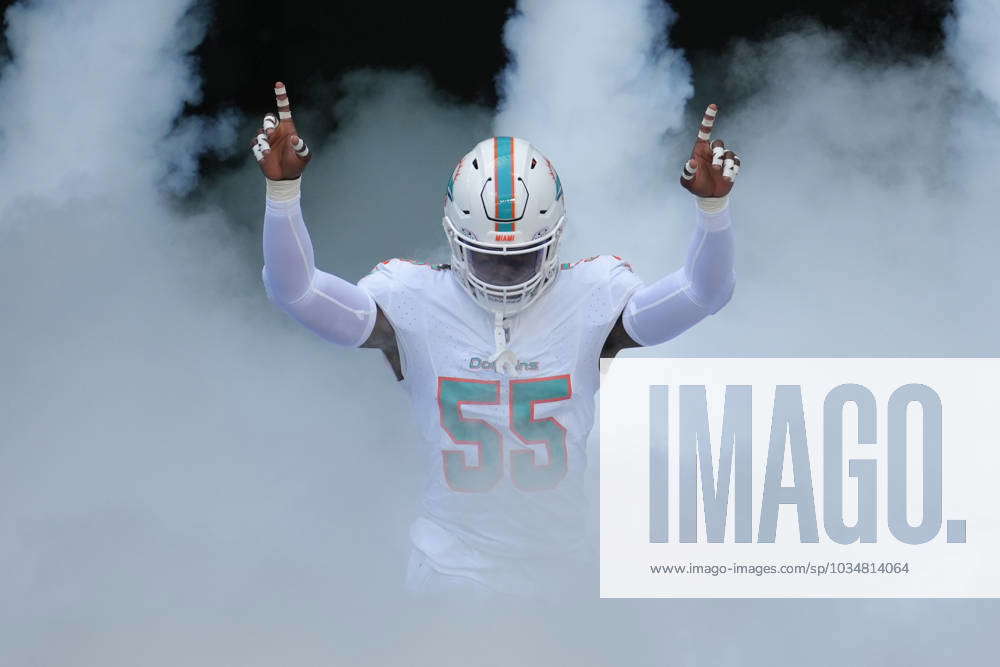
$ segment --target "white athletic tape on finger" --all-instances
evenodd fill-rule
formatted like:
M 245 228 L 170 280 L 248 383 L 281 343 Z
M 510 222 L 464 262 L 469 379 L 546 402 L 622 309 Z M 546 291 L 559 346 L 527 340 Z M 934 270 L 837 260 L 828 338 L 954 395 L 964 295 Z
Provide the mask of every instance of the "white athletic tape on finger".
M 702 126 L 710 128 L 714 127 L 715 120 L 711 118 L 707 117 L 705 117 L 702 122 Z
M 733 167 L 734 173 L 738 173 L 740 171 L 741 167 L 741 161 L 740 159 L 737 155 L 734 159 L 734 165 Z
M 261 162 L 264 157 L 261 147 L 255 143 L 251 148 L 253 154 L 257 162 Z
M 693 168 L 689 162 L 685 163 L 682 174 L 682 176 L 685 180 L 689 181 L 693 179 L 698 167 L 696 164 Z
M 705 112 L 705 115 L 714 119 L 717 116 L 718 110 L 711 107 L 708 107 Z
M 293 148 L 297 151 L 301 150 L 305 144 L 305 143 L 303 139 L 299 138 L 297 143 L 293 144 Z
M 279 109 L 289 107 L 289 101 L 287 97 L 283 100 L 280 99 L 276 100 L 276 103 L 279 108 Z
M 735 161 L 731 158 L 727 158 L 724 163 L 723 174 L 723 178 L 727 180 L 732 181 L 735 177 L 733 170 L 735 166 Z
M 263 123 L 263 129 L 267 130 L 276 128 L 278 124 L 277 117 L 272 114 L 269 114 L 265 116 Z
M 713 153 L 712 166 L 723 166 L 723 160 L 722 156 L 727 152 L 723 146 L 718 146 L 712 149 Z
M 279 87 L 275 87 L 274 90 L 275 95 L 286 95 L 286 88 L 283 86 Z
M 300 158 L 304 158 L 308 156 L 310 151 L 308 147 L 306 147 L 300 151 L 296 149 L 296 153 Z
M 291 112 L 289 111 L 279 111 L 278 115 L 281 120 L 291 119 Z
M 698 134 L 698 138 L 703 141 L 706 141 L 710 139 L 710 133 L 708 133 L 702 130 L 700 130 Z

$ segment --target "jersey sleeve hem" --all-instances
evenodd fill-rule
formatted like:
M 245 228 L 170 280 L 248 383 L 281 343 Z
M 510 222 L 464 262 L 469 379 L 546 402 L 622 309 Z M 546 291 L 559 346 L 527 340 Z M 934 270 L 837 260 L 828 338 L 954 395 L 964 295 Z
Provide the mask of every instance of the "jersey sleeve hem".
M 624 329 L 631 339 L 642 347 L 650 347 L 649 343 L 645 341 L 635 333 L 634 316 L 635 306 L 632 297 L 636 290 L 632 290 L 629 295 L 628 300 L 625 305 L 622 312 L 622 320 Z
M 372 295 L 368 290 L 361 288 L 369 300 L 369 311 L 371 314 L 366 318 L 367 320 L 365 327 L 359 339 L 350 346 L 356 348 L 362 346 L 370 337 L 373 331 L 378 318 L 378 307 L 377 303 Z

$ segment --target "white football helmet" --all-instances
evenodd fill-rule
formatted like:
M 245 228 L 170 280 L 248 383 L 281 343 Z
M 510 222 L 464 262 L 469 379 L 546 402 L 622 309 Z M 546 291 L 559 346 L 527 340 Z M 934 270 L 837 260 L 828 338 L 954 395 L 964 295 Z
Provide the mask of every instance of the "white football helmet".
M 503 316 L 519 312 L 537 300 L 553 282 L 558 272 L 557 249 L 565 223 L 565 208 L 561 182 L 551 162 L 527 141 L 512 137 L 494 137 L 478 143 L 457 165 L 448 184 L 444 205 L 443 226 L 451 247 L 452 268 L 461 285 L 486 309 Z

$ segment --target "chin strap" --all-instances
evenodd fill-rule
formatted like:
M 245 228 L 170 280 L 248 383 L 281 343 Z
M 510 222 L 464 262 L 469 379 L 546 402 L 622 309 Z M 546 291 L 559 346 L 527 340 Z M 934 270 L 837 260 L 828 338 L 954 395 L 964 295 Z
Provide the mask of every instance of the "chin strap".
M 490 357 L 489 361 L 494 363 L 498 372 L 507 375 L 516 375 L 518 360 L 514 352 L 509 349 L 507 333 L 503 325 L 504 321 L 504 317 L 502 313 L 496 312 L 494 316 L 494 331 L 495 353 Z

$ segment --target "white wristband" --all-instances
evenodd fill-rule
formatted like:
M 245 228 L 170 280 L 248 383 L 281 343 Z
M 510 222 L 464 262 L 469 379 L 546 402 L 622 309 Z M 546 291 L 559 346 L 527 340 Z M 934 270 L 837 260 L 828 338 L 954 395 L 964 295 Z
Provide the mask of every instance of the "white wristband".
M 710 214 L 716 214 L 725 210 L 729 202 L 729 197 L 728 195 L 718 198 L 710 198 L 696 197 L 698 207 L 703 211 Z
M 276 180 L 266 179 L 266 198 L 272 201 L 290 201 L 300 197 L 301 177 L 289 180 Z

